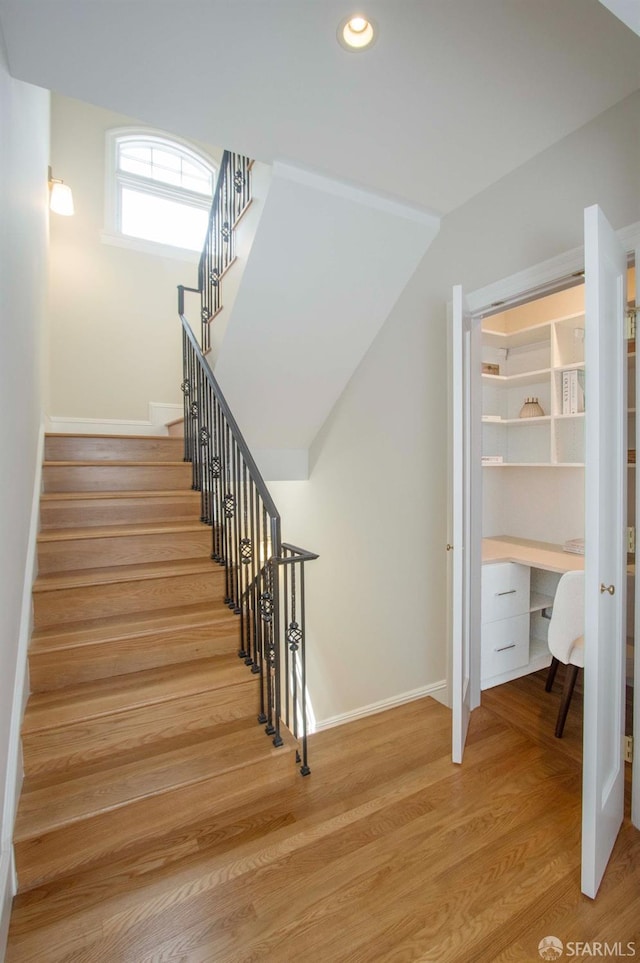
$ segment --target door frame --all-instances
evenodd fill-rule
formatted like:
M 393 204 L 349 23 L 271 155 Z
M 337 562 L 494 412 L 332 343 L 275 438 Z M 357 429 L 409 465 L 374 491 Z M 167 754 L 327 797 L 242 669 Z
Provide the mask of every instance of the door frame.
M 514 306 L 535 296 L 544 296 L 546 287 L 551 294 L 563 280 L 576 283 L 584 275 L 584 246 L 580 246 L 478 289 L 465 293 L 466 305 L 474 321 L 481 315 Z M 640 249 L 640 220 L 614 232 L 628 255 Z M 449 561 L 447 616 L 449 620 L 448 633 L 448 691 L 451 698 L 452 684 L 452 630 L 450 614 L 452 605 L 451 592 L 451 565 Z M 637 694 L 636 704 L 640 703 L 640 647 L 636 646 L 635 653 L 634 689 Z M 450 495 L 448 510 L 448 542 L 452 543 L 452 499 Z M 637 749 L 636 758 L 640 768 L 640 719 L 636 718 Z M 640 829 L 640 804 L 634 811 L 634 824 Z M 449 408 L 449 443 L 452 448 L 451 402 Z M 452 306 L 450 301 L 448 305 L 448 333 L 451 328 Z M 449 451 L 448 465 L 452 465 L 452 450 Z M 640 787 L 640 774 L 636 781 Z M 640 516 L 635 523 L 640 525 Z M 476 470 L 481 473 L 481 465 Z M 636 275 L 639 266 L 636 262 Z M 504 305 L 500 302 L 512 302 Z M 480 633 L 480 624 L 476 630 Z
M 450 476 L 450 538 L 447 544 L 448 560 L 448 611 L 451 658 L 450 685 L 453 714 L 452 741 L 452 762 L 462 763 L 471 712 L 480 705 L 480 644 L 472 645 L 473 625 L 480 625 L 480 593 L 482 521 L 481 427 L 472 416 L 481 400 L 480 359 L 481 320 L 470 315 L 461 286 L 454 286 L 452 307 L 448 314 L 449 378 L 449 429 L 452 442 L 452 456 L 449 462 Z M 462 600 L 462 605 L 453 604 L 458 592 Z

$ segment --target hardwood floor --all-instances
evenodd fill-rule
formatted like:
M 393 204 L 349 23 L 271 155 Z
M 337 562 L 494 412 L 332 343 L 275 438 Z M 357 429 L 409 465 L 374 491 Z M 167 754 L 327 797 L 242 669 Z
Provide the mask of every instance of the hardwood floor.
M 6 963 L 238 963 L 242 961 L 349 963 L 424 961 L 471 963 L 539 961 L 538 942 L 550 934 L 567 941 L 633 942 L 640 954 L 640 835 L 626 819 L 596 902 L 580 895 L 580 697 L 575 697 L 562 741 L 552 737 L 560 690 L 548 696 L 538 675 L 483 693 L 483 706 L 473 714 L 464 765 L 450 764 L 450 712 L 429 698 L 312 736 L 310 778 L 287 776 L 256 785 L 254 800 L 210 817 L 200 816 L 163 841 L 16 897 Z

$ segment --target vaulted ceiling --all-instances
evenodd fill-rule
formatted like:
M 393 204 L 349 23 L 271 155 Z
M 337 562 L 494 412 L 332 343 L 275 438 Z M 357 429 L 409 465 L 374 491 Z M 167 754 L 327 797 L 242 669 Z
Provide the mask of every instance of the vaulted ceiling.
M 266 162 L 280 160 L 416 204 L 436 214 L 446 213 L 640 87 L 640 38 L 597 0 L 369 0 L 362 11 L 378 23 L 379 40 L 368 52 L 348 53 L 336 43 L 336 26 L 344 16 L 357 10 L 346 0 L 0 0 L 0 17 L 13 76 L 136 117 L 155 126 L 244 152 Z

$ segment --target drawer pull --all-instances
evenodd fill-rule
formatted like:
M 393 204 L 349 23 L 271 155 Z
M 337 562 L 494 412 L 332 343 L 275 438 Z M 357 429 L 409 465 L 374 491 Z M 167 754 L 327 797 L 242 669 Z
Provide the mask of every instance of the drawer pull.
M 516 594 L 517 590 L 518 589 L 511 589 L 513 590 L 508 590 L 496 593 L 495 592 L 496 597 L 504 596 L 507 595 L 512 594 Z
M 516 643 L 515 642 L 495 649 L 496 652 L 501 652 L 507 650 L 512 649 L 516 647 Z

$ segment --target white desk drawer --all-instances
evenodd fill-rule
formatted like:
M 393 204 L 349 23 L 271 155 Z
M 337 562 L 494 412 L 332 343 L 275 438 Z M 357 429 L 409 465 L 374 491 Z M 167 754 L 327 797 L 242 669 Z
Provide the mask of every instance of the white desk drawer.
M 527 664 L 529 660 L 529 613 L 510 618 L 483 624 L 481 638 L 481 675 L 484 680 Z
M 530 567 L 510 562 L 505 563 L 485 564 L 482 568 L 482 601 L 481 618 L 484 623 L 528 613 L 530 604 Z

